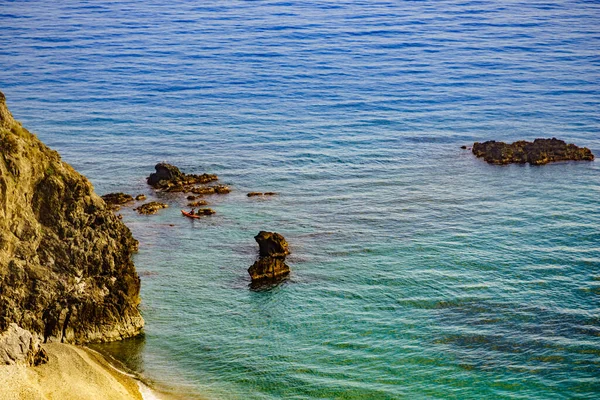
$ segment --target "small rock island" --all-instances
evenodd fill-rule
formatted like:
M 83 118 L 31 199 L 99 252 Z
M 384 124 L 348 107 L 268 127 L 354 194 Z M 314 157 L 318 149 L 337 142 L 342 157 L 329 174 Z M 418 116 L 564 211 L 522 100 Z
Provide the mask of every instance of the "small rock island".
M 590 161 L 594 160 L 594 156 L 589 148 L 583 147 L 581 148 L 573 144 L 569 144 L 556 138 L 550 139 L 536 139 L 532 142 L 524 141 L 519 141 L 509 144 L 503 142 L 489 141 L 481 143 L 477 142 L 473 143 L 472 152 L 476 157 L 482 158 L 490 164 L 503 165 L 514 163 L 537 165 L 543 165 L 551 162 L 564 161 Z
M 277 233 L 273 232 L 260 231 L 255 239 L 259 246 L 259 258 L 248 270 L 253 283 L 257 282 L 272 281 L 287 276 L 290 271 L 289 267 L 285 262 L 286 256 L 290 254 L 287 242 L 283 236 Z

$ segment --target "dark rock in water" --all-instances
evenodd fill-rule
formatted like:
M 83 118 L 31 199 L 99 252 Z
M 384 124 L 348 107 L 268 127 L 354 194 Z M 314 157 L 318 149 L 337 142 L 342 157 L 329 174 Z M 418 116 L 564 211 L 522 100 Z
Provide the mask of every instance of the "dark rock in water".
M 217 194 L 227 194 L 231 192 L 231 190 L 228 186 L 224 185 L 216 185 L 218 186 L 214 186 L 214 189 Z
M 147 199 L 145 198 L 147 197 L 143 194 L 140 194 L 136 196 L 135 199 L 135 200 L 140 201 Z
M 196 210 L 195 213 L 197 215 L 212 215 L 216 213 L 216 211 L 212 209 L 208 208 L 204 208 L 202 209 Z
M 165 163 L 160 163 L 155 166 L 156 172 L 151 174 L 147 179 L 147 183 L 157 189 L 172 192 L 183 192 L 192 185 L 203 184 L 218 180 L 218 176 L 211 174 L 201 174 L 203 175 L 185 174 L 182 172 L 175 166 Z
M 154 201 L 152 202 L 146 203 L 134 209 L 137 210 L 139 214 L 149 215 L 156 214 L 159 210 L 164 208 L 168 208 L 167 204 Z
M 578 147 L 573 144 L 566 144 L 564 141 L 554 138 L 550 139 L 536 139 L 532 142 L 524 141 L 518 141 L 511 144 L 507 144 L 502 142 L 490 141 L 481 143 L 475 142 L 472 149 L 473 154 L 478 157 L 483 157 L 485 161 L 492 164 L 503 165 L 513 163 L 529 163 L 533 165 L 542 165 L 550 162 L 563 161 L 590 161 L 594 160 L 594 156 L 589 148 L 582 148 Z
M 103 195 L 101 197 L 105 202 L 108 205 L 122 205 L 134 201 L 134 199 L 131 195 L 120 192 L 116 193 L 111 193 Z
M 277 233 L 261 231 L 255 238 L 259 246 L 259 258 L 248 270 L 253 282 L 258 281 L 278 279 L 289 274 L 290 270 L 285 261 L 285 257 L 290 254 L 287 242 L 283 236 Z
M 192 201 L 190 200 L 194 200 L 203 197 L 201 196 L 197 196 L 189 195 L 191 196 L 187 196 L 186 199 Z
M 188 205 L 190 207 L 198 207 L 208 205 L 208 202 L 204 200 L 198 200 L 200 201 L 189 202 Z
M 284 237 L 278 233 L 272 232 L 261 231 L 255 238 L 255 239 L 259 245 L 259 256 L 262 257 L 270 256 L 271 257 L 284 257 L 290 254 L 288 247 L 288 244 Z
M 206 187 L 195 187 L 188 189 L 189 192 L 200 195 L 204 195 L 215 194 L 216 192 L 214 187 L 208 186 Z
M 249 273 L 253 282 L 257 281 L 274 280 L 289 275 L 290 269 L 283 258 L 265 257 L 256 261 L 248 270 Z
M 467 146 L 465 145 L 463 145 L 459 148 L 463 149 L 467 149 Z
M 137 249 L 137 243 L 129 230 L 94 191 L 90 182 L 62 160 L 57 152 L 50 149 L 13 119 L 4 101 L 4 95 L 0 95 L 0 204 L 0 315 L 0 357 L 31 364 L 36 362 L 39 341 L 50 342 L 81 343 L 118 340 L 140 334 L 144 322 L 138 310 L 139 300 L 140 280 L 132 261 L 132 255 Z M 13 352 L 15 340 L 19 343 L 20 355 Z
M 278 194 L 275 192 L 263 192 L 265 193 L 259 192 L 249 192 L 247 195 L 247 197 L 267 196 L 274 196 Z
M 184 177 L 184 175 L 177 167 L 170 164 L 164 163 L 158 163 L 155 167 L 156 172 L 151 174 L 147 179 L 147 183 L 152 186 L 157 186 L 162 181 L 168 182 L 172 182 L 177 181 Z

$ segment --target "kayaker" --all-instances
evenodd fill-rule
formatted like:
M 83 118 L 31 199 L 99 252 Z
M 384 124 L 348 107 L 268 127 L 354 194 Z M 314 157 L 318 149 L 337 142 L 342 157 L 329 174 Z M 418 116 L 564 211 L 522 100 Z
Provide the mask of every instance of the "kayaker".
M 193 207 L 189 213 L 191 215 L 195 215 L 195 210 Z

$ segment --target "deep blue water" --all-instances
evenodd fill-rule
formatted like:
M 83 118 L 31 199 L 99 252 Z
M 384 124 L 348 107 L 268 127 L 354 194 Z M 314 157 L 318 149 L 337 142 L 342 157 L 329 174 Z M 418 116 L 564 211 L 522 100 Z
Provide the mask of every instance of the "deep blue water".
M 142 276 L 143 313 L 147 324 L 145 338 L 108 346 L 162 392 L 185 398 L 237 399 L 596 398 L 600 392 L 600 173 L 599 161 L 538 166 L 490 166 L 458 147 L 490 139 L 509 141 L 554 136 L 589 148 L 600 157 L 600 3 L 596 1 L 117 1 L 0 1 L 0 85 L 16 118 L 91 180 L 99 193 L 122 191 L 167 200 L 171 207 L 147 218 L 124 209 L 124 219 L 141 243 L 135 263 Z M 217 215 L 193 223 L 178 214 L 186 202 L 182 197 L 153 194 L 144 181 L 159 160 L 174 163 L 187 172 L 213 172 L 234 189 L 231 195 L 209 198 Z M 252 236 L 262 229 L 280 231 L 291 243 L 291 280 L 268 291 L 250 291 L 247 271 L 258 251 Z M 280 196 L 266 200 L 246 198 L 248 191 L 277 191 Z

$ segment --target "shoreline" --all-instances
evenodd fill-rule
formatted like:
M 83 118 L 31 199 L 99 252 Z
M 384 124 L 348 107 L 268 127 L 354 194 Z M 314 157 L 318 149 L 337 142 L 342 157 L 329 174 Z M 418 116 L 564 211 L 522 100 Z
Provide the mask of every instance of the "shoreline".
M 49 357 L 49 361 L 45 364 L 35 367 L 16 365 L 0 366 L 0 398 L 8 400 L 59 398 L 66 400 L 103 398 L 108 399 L 139 400 L 150 400 L 159 399 L 151 389 L 134 375 L 124 372 L 112 364 L 100 353 L 89 348 L 59 343 L 50 343 L 42 345 Z

